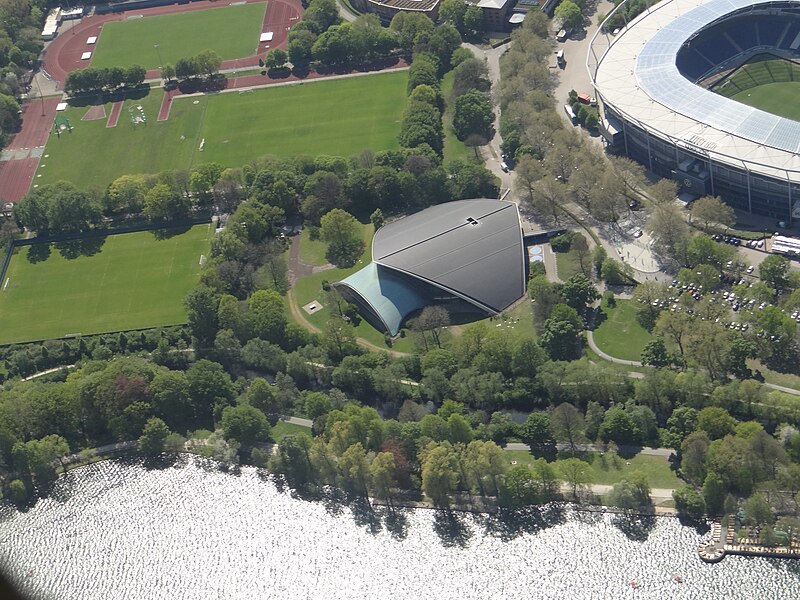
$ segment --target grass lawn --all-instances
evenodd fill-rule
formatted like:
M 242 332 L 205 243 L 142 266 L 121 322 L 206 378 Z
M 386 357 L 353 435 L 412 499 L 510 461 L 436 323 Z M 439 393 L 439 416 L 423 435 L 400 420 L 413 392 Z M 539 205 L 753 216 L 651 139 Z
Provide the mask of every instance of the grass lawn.
M 85 242 L 94 249 L 75 258 L 65 258 L 70 248 L 62 247 L 71 243 L 29 246 L 18 249 L 10 264 L 7 275 L 10 280 L 8 288 L 0 291 L 0 344 L 61 337 L 71 334 L 82 334 L 179 324 L 187 318 L 181 300 L 198 279 L 200 254 L 208 253 L 213 232 L 208 225 L 198 225 L 185 232 L 158 240 L 152 231 L 114 235 Z
M 279 420 L 271 429 L 271 436 L 275 442 L 280 442 L 285 436 L 289 435 L 304 434 L 311 435 L 311 429 L 304 426 Z
M 299 280 L 293 288 L 299 311 L 307 303 L 316 300 L 322 305 L 322 309 L 311 315 L 303 313 L 307 321 L 322 329 L 327 321 L 330 314 L 327 305 L 326 293 L 322 288 L 323 280 L 330 282 L 340 281 L 369 263 L 371 259 L 371 245 L 373 233 L 373 228 L 371 224 L 363 225 L 365 249 L 359 261 L 354 267 L 346 269 L 333 269 L 310 275 Z M 384 334 L 362 319 L 355 331 L 357 336 L 379 347 L 389 349 L 384 340 Z M 412 352 L 416 350 L 414 343 L 408 338 L 398 338 L 393 344 L 391 349 L 401 352 Z
M 765 380 L 765 382 L 797 390 L 800 390 L 800 376 L 789 373 L 781 373 L 770 369 L 758 360 L 752 359 L 748 359 L 747 364 L 753 371 L 760 370 Z
M 636 319 L 635 302 L 628 300 L 617 300 L 615 308 L 609 308 L 604 304 L 601 310 L 606 319 L 594 330 L 594 340 L 599 348 L 613 357 L 628 360 L 641 360 L 641 353 L 647 343 L 655 337 L 642 327 Z
M 204 10 L 141 18 L 131 18 L 108 22 L 103 25 L 91 63 L 91 67 L 126 67 L 136 63 L 148 69 L 157 68 L 163 64 L 175 64 L 178 59 L 191 57 L 205 50 L 213 50 L 224 60 L 252 56 L 257 50 L 267 3 L 226 6 Z
M 563 281 L 567 280 L 572 276 L 580 272 L 579 265 L 573 254 L 570 252 L 554 252 L 556 260 L 558 274 L 558 278 Z
M 459 159 L 466 162 L 477 162 L 474 150 L 468 147 L 461 141 L 457 137 L 453 129 L 452 124 L 454 105 L 454 101 L 449 100 L 451 95 L 454 82 L 454 72 L 450 71 L 443 77 L 441 85 L 441 92 L 446 101 L 445 111 L 443 115 L 443 124 L 445 137 L 443 154 L 445 164 Z
M 319 239 L 315 240 L 310 239 L 308 228 L 304 228 L 300 235 L 300 242 L 299 255 L 300 259 L 304 264 L 312 266 L 322 266 L 328 263 L 326 256 L 327 244 Z
M 680 487 L 683 483 L 671 469 L 668 461 L 665 457 L 639 454 L 629 459 L 619 458 L 613 462 L 607 453 L 605 457 L 600 457 L 599 453 L 587 453 L 583 455 L 590 466 L 590 484 L 613 485 L 635 471 L 640 471 L 646 475 L 651 488 L 661 488 L 672 489 Z M 531 464 L 535 458 L 529 451 L 509 451 L 505 452 L 509 461 L 515 460 L 520 464 Z M 556 460 L 553 464 L 557 467 L 560 461 Z
M 72 133 L 63 133 L 60 137 L 50 136 L 34 182 L 42 184 L 65 180 L 73 182 L 80 190 L 93 186 L 104 188 L 122 174 L 151 173 L 174 169 L 185 169 L 191 164 L 193 155 L 199 142 L 198 137 L 207 98 L 203 96 L 197 106 L 189 102 L 176 102 L 169 120 L 159 123 L 157 119 L 164 92 L 159 89 L 154 89 L 144 98 L 126 100 L 117 127 L 106 128 L 106 119 L 87 121 L 80 120 L 90 107 L 69 107 L 64 113 L 73 127 Z M 147 125 L 131 126 L 128 107 L 141 105 L 147 118 Z M 110 114 L 112 103 L 105 103 L 106 115 Z
M 396 148 L 400 118 L 406 102 L 406 71 L 269 88 L 242 94 L 230 93 L 175 99 L 168 121 L 158 122 L 157 118 L 164 91 L 155 88 L 144 98 L 126 101 L 119 124 L 113 128 L 105 128 L 106 120 L 81 121 L 88 107 L 69 107 L 65 113 L 74 128 L 72 132 L 50 137 L 36 179 L 37 185 L 67 179 L 83 190 L 93 185 L 103 188 L 125 173 L 153 173 L 173 169 L 186 169 L 203 162 L 218 162 L 227 167 L 238 167 L 257 157 L 267 154 L 290 156 L 299 154 L 349 156 L 368 148 L 378 151 Z M 147 119 L 147 125 L 131 126 L 127 110 L 130 105 L 142 105 Z M 206 141 L 203 152 L 197 150 L 202 139 Z M 112 106 L 106 103 L 106 114 Z
M 749 89 L 732 96 L 734 100 L 779 116 L 788 118 L 800 122 L 800 106 L 797 102 L 797 97 L 800 92 L 800 82 L 781 82 L 779 83 L 769 83 Z

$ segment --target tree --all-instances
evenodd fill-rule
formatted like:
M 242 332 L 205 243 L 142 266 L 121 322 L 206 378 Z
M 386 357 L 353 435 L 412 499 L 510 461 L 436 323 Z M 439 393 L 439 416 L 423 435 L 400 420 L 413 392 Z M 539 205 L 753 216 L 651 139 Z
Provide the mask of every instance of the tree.
M 275 48 L 268 53 L 266 57 L 265 64 L 268 69 L 282 69 L 286 67 L 286 64 L 289 58 L 287 52 L 280 48 Z
M 550 416 L 544 412 L 531 412 L 525 422 L 520 428 L 519 435 L 523 442 L 527 444 L 532 448 L 540 448 L 545 446 L 552 445 L 554 441 L 551 429 Z
M 337 208 L 330 211 L 322 217 L 320 233 L 321 237 L 329 245 L 325 257 L 334 264 L 340 267 L 348 267 L 354 265 L 363 250 L 363 239 L 360 225 L 354 217 L 345 211 Z
M 454 451 L 449 442 L 436 443 L 431 441 L 421 452 L 422 486 L 423 492 L 431 499 L 435 506 L 444 507 L 449 505 L 450 495 L 455 489 L 458 482 L 458 460 Z
M 733 432 L 735 423 L 735 419 L 723 408 L 710 406 L 704 408 L 699 412 L 697 424 L 698 429 L 704 431 L 711 440 L 719 439 Z
M 579 350 L 577 337 L 583 326 L 583 322 L 574 309 L 566 305 L 557 304 L 551 312 L 550 317 L 545 321 L 544 330 L 539 340 L 540 344 L 548 353 L 552 360 L 570 360 L 577 357 Z
M 641 441 L 642 432 L 627 411 L 618 407 L 614 407 L 607 411 L 599 430 L 600 438 L 605 442 L 612 441 L 619 445 L 638 445 Z
M 782 256 L 775 254 L 770 254 L 763 260 L 759 266 L 759 277 L 768 285 L 774 289 L 781 289 L 787 287 L 788 280 L 787 276 L 790 264 L 788 259 Z
M 726 204 L 719 197 L 705 196 L 693 201 L 691 209 L 691 218 L 702 222 L 704 230 L 708 231 L 711 223 L 723 225 L 727 228 L 733 226 L 736 222 L 736 216 L 733 208 Z
M 672 203 L 658 205 L 647 223 L 646 228 L 652 239 L 654 250 L 664 257 L 676 263 L 681 263 L 689 236 L 688 227 L 679 208 Z
M 600 298 L 600 296 L 596 288 L 589 278 L 584 273 L 577 273 L 568 279 L 563 285 L 560 291 L 562 297 L 567 305 L 579 311 L 583 310 L 590 304 Z
M 726 492 L 723 480 L 715 472 L 708 472 L 703 484 L 702 491 L 706 510 L 709 516 L 716 516 L 723 513 Z
M 554 16 L 556 20 L 562 28 L 572 30 L 581 26 L 583 22 L 583 17 L 581 9 L 576 3 L 571 0 L 565 0 L 559 4 L 555 11 Z
M 687 436 L 681 445 L 681 470 L 684 477 L 695 484 L 699 485 L 705 480 L 706 474 L 706 464 L 708 449 L 710 441 L 705 431 L 695 431 Z
M 430 333 L 432 340 L 432 346 L 434 345 L 438 348 L 442 348 L 442 329 L 450 325 L 450 321 L 449 314 L 446 308 L 436 305 L 424 307 L 420 314 L 411 324 L 413 330 L 421 332 L 425 347 L 427 352 L 428 344 L 426 333 Z
M 640 473 L 633 473 L 628 477 L 624 478 L 619 482 L 613 485 L 612 489 L 607 497 L 607 501 L 613 506 L 630 510 L 650 506 L 650 487 L 646 477 Z
M 323 334 L 322 343 L 329 357 L 333 360 L 338 362 L 350 355 L 358 354 L 358 347 L 356 343 L 356 337 L 354 328 L 352 324 L 342 318 L 332 316 L 327 320 Z
M 196 55 L 193 60 L 196 65 L 199 72 L 206 75 L 209 80 L 218 72 L 222 62 L 222 60 L 218 54 L 212 50 L 206 50 Z
M 591 482 L 589 465 L 585 462 L 577 458 L 568 458 L 558 463 L 558 469 L 563 479 L 571 488 L 573 498 L 577 499 L 577 493 L 579 489 Z
M 463 17 L 463 26 L 465 35 L 477 35 L 484 31 L 484 19 L 483 10 L 476 5 L 468 4 Z
M 550 423 L 555 439 L 560 442 L 568 443 L 572 452 L 576 451 L 576 444 L 584 440 L 584 434 L 586 426 L 583 415 L 573 404 L 567 403 L 561 403 L 552 412 L 550 416 Z
M 775 521 L 775 516 L 771 507 L 762 493 L 755 493 L 744 501 L 742 508 L 745 514 L 745 522 L 755 526 L 766 525 L 772 525 Z
M 675 502 L 675 507 L 680 514 L 695 520 L 700 520 L 704 516 L 706 508 L 703 495 L 692 486 L 685 485 L 673 491 L 673 498 Z
M 184 300 L 184 306 L 187 312 L 189 328 L 198 347 L 207 348 L 212 346 L 218 330 L 217 308 L 219 303 L 217 297 L 209 287 L 201 284 L 191 290 Z
M 171 64 L 167 64 L 162 67 L 160 71 L 161 76 L 164 81 L 170 81 L 176 77 L 176 71 L 175 66 Z
M 472 90 L 458 97 L 455 102 L 453 117 L 453 128 L 460 141 L 474 134 L 489 138 L 489 130 L 494 120 L 494 116 L 490 99 L 480 91 Z
M 440 8 L 439 15 L 442 21 L 452 24 L 457 29 L 463 33 L 464 29 L 464 18 L 467 8 L 466 3 L 461 0 L 443 0 Z
M 375 497 L 391 501 L 391 488 L 394 483 L 396 468 L 394 454 L 391 452 L 379 452 L 372 461 L 370 468 L 370 480 Z
M 385 221 L 384 215 L 380 208 L 377 208 L 370 216 L 370 221 L 373 226 L 374 230 L 376 231 L 382 227 Z
M 663 337 L 658 336 L 646 344 L 642 352 L 641 359 L 643 364 L 659 368 L 667 367 L 673 362 L 672 358 L 666 348 Z
M 164 370 L 156 375 L 150 383 L 151 403 L 154 412 L 168 424 L 174 428 L 187 422 L 192 416 L 192 403 L 189 391 L 189 385 L 185 372 Z
M 229 375 L 224 370 L 220 364 L 204 359 L 195 362 L 186 372 L 190 395 L 194 405 L 196 418 L 205 419 L 211 417 L 211 410 L 216 402 L 227 403 L 233 398 L 233 385 Z
M 252 335 L 275 344 L 279 344 L 286 341 L 284 336 L 287 322 L 284 310 L 284 300 L 275 290 L 258 290 L 249 297 L 247 302 L 248 308 L 248 321 Z
M 180 218 L 187 216 L 191 205 L 190 200 L 170 186 L 164 183 L 159 183 L 149 189 L 146 193 L 144 201 L 144 211 L 150 219 L 157 220 L 164 220 Z
M 270 425 L 264 413 L 254 406 L 247 404 L 225 407 L 222 412 L 221 427 L 227 440 L 233 439 L 245 446 L 251 446 L 268 441 L 270 437 Z
M 165 423 L 160 418 L 150 418 L 146 423 L 143 429 L 141 437 L 139 439 L 139 448 L 142 453 L 148 456 L 155 456 L 163 452 L 166 441 L 171 432 Z

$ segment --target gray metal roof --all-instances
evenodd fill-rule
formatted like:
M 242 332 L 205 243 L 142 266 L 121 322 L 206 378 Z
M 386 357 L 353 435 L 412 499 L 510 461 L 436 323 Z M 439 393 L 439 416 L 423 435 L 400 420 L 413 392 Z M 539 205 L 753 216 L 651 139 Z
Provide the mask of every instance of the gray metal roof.
M 374 235 L 372 253 L 374 262 L 407 273 L 453 293 L 490 312 L 500 312 L 525 294 L 525 252 L 517 205 L 511 202 L 486 199 L 456 201 L 434 206 L 386 225 Z

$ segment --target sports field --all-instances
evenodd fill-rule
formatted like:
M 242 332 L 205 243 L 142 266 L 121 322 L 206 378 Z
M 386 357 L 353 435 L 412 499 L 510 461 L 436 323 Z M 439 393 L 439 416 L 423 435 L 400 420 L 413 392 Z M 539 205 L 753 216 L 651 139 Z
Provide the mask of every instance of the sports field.
M 204 10 L 141 18 L 130 18 L 120 21 L 111 21 L 103 25 L 91 63 L 93 67 L 124 67 L 137 64 L 149 69 L 159 68 L 159 57 L 166 64 L 174 64 L 178 59 L 191 57 L 205 50 L 214 50 L 223 60 L 247 57 L 256 52 L 266 9 L 266 2 L 253 4 L 232 5 Z
M 287 156 L 300 154 L 350 156 L 368 148 L 376 151 L 396 148 L 401 117 L 406 101 L 407 72 L 401 71 L 375 75 L 268 88 L 245 93 L 236 92 L 175 99 L 168 121 L 158 122 L 157 118 L 164 92 L 158 88 L 143 99 L 126 101 L 119 124 L 112 128 L 106 128 L 106 120 L 81 121 L 89 107 L 69 107 L 65 113 L 73 127 L 72 133 L 62 133 L 60 138 L 50 135 L 34 184 L 67 180 L 84 189 L 92 185 L 105 187 L 120 175 L 189 168 L 193 165 L 214 161 L 230 167 L 238 167 L 259 156 L 270 154 Z M 131 125 L 128 107 L 142 105 L 147 118 L 147 125 Z M 105 104 L 106 114 L 110 114 L 111 104 Z M 197 149 L 204 138 L 203 152 Z
M 800 92 L 800 64 L 768 54 L 762 54 L 754 57 L 712 88 L 716 93 L 776 115 L 800 121 L 800 106 L 797 102 L 797 97 Z
M 800 93 L 800 82 L 781 82 L 764 84 L 744 91 L 732 96 L 734 100 L 779 116 L 791 119 L 800 122 L 800 104 L 797 100 Z
M 94 249 L 75 258 L 64 258 L 65 251 L 54 244 L 19 248 L 12 259 L 0 292 L 0 344 L 61 337 L 73 334 L 85 334 L 178 324 L 184 322 L 186 317 L 182 302 L 183 298 L 199 277 L 201 255 L 208 254 L 213 230 L 209 225 L 198 225 L 184 232 L 159 240 L 153 232 L 140 232 L 108 236 L 103 240 L 86 240 L 86 244 Z M 70 249 L 77 244 L 66 242 Z

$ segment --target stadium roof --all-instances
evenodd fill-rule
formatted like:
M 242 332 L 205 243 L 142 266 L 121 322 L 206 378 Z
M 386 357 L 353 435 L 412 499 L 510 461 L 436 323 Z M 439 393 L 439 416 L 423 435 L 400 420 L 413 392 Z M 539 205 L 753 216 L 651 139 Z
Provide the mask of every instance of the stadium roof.
M 525 292 L 526 283 L 525 252 L 517 204 L 505 201 L 479 199 L 456 201 L 434 206 L 383 226 L 375 235 L 372 249 L 373 263 L 337 284 L 349 287 L 376 313 L 392 335 L 396 334 L 404 317 L 428 303 L 413 283 L 421 282 L 464 300 L 490 314 L 498 313 L 520 298 Z
M 656 131 L 693 151 L 713 155 L 716 160 L 748 169 L 775 177 L 800 181 L 800 123 L 773 115 L 716 94 L 695 84 L 681 75 L 676 65 L 676 57 L 684 42 L 715 21 L 737 11 L 767 9 L 783 3 L 769 0 L 663 0 L 641 15 L 614 37 L 599 30 L 592 42 L 587 65 L 598 95 L 625 118 L 651 131 Z

